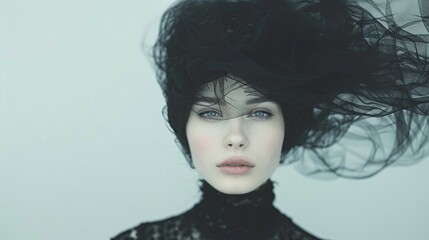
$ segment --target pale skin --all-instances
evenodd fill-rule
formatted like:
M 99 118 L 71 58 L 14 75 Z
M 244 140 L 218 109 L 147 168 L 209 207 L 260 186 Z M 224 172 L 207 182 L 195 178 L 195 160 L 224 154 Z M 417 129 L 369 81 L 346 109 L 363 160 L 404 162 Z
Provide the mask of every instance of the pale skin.
M 276 102 L 269 100 L 258 94 L 249 94 L 249 87 L 240 84 L 233 80 L 228 80 L 225 84 L 224 89 L 226 93 L 225 98 L 227 104 L 212 103 L 205 100 L 200 100 L 195 103 L 188 120 L 186 128 L 186 133 L 190 148 L 193 163 L 200 176 L 218 191 L 228 194 L 243 194 L 255 190 L 269 179 L 279 164 L 284 136 L 284 126 L 283 115 L 280 107 Z M 232 175 L 223 173 L 217 165 L 223 161 L 231 158 L 237 158 L 246 160 L 254 165 L 248 173 L 241 175 Z M 209 98 L 216 96 L 213 87 L 209 84 L 202 90 L 201 95 Z

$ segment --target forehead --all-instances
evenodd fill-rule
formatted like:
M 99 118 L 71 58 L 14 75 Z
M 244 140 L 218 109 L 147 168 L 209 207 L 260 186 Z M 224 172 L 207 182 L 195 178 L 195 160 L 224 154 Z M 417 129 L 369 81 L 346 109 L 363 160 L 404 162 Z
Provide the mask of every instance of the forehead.
M 212 81 L 202 86 L 202 88 L 197 96 L 203 97 L 210 98 L 216 98 L 220 100 L 220 101 L 224 101 L 228 99 L 233 100 L 238 100 L 242 98 L 251 97 L 265 97 L 261 93 L 250 86 L 248 86 L 245 82 L 234 79 L 230 77 L 224 77 L 224 78 Z

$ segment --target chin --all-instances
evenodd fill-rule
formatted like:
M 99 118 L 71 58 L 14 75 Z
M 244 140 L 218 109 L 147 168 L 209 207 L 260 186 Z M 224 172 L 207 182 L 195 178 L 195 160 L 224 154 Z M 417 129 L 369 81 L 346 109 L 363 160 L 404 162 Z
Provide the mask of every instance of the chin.
M 214 188 L 220 192 L 227 194 L 245 194 L 253 191 L 259 187 L 264 182 L 260 183 L 254 181 L 250 181 L 245 179 L 227 179 L 229 180 L 220 181 L 216 181 L 212 183 L 209 182 Z

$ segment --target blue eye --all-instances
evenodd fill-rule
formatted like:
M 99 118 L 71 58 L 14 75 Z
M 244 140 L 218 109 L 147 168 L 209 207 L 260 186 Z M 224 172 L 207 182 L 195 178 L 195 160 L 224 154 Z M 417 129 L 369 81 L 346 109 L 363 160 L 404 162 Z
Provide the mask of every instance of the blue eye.
M 204 111 L 200 113 L 197 114 L 202 118 L 205 119 L 211 119 L 209 120 L 215 119 L 219 119 L 223 116 L 221 114 L 215 111 Z
M 248 115 L 251 117 L 253 117 L 259 119 L 269 119 L 272 115 L 272 114 L 266 111 L 264 111 L 258 110 L 260 111 L 255 111 Z

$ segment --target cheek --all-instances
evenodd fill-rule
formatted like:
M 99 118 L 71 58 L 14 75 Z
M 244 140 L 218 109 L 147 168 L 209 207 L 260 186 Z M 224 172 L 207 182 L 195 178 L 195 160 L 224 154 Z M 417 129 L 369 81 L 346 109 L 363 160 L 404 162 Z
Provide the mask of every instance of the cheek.
M 267 141 L 272 148 L 273 150 L 278 149 L 276 150 L 281 151 L 282 143 L 283 145 L 284 134 L 279 134 L 277 133 L 271 137 L 272 138 L 267 140 L 269 141 Z
M 213 157 L 215 157 L 218 150 L 216 143 L 216 133 L 210 130 L 211 128 L 200 122 L 192 122 L 188 126 L 186 131 L 192 160 L 195 167 L 198 172 L 204 177 L 209 170 L 209 166 L 213 161 Z
M 259 138 L 261 147 L 263 145 L 265 150 L 266 149 L 268 153 L 278 154 L 281 153 L 281 148 L 283 144 L 284 134 L 284 130 L 280 129 L 277 131 L 266 131 L 262 134 L 263 136 Z
M 279 141 L 279 139 L 270 138 L 272 139 L 267 139 L 264 146 L 265 151 L 262 154 L 266 155 L 267 163 L 272 164 L 276 164 L 280 162 L 281 152 L 282 145 L 282 141 Z
M 215 132 L 211 131 L 205 124 L 191 121 L 186 130 L 187 137 L 192 156 L 194 160 L 198 160 L 200 158 L 210 154 L 210 153 L 216 145 L 216 140 L 217 138 Z
M 188 139 L 190 145 L 191 151 L 196 153 L 205 152 L 211 149 L 213 145 L 213 141 L 209 138 L 208 137 L 203 135 L 204 134 L 197 134 Z
M 253 138 L 257 140 L 257 148 L 254 152 L 257 157 L 262 161 L 261 164 L 263 164 L 263 172 L 268 175 L 272 175 L 273 171 L 276 169 L 279 164 L 281 156 L 281 152 L 283 143 L 284 135 L 284 131 L 283 124 L 277 123 L 279 124 L 273 124 L 266 127 L 257 133 L 258 137 Z
M 265 171 L 267 175 L 272 175 L 273 171 L 277 168 L 280 162 L 282 145 L 283 141 L 284 133 L 275 132 L 271 132 L 271 134 L 267 134 L 267 136 L 265 136 L 264 146 L 263 146 L 265 150 L 260 153 L 264 155 L 266 167 Z

